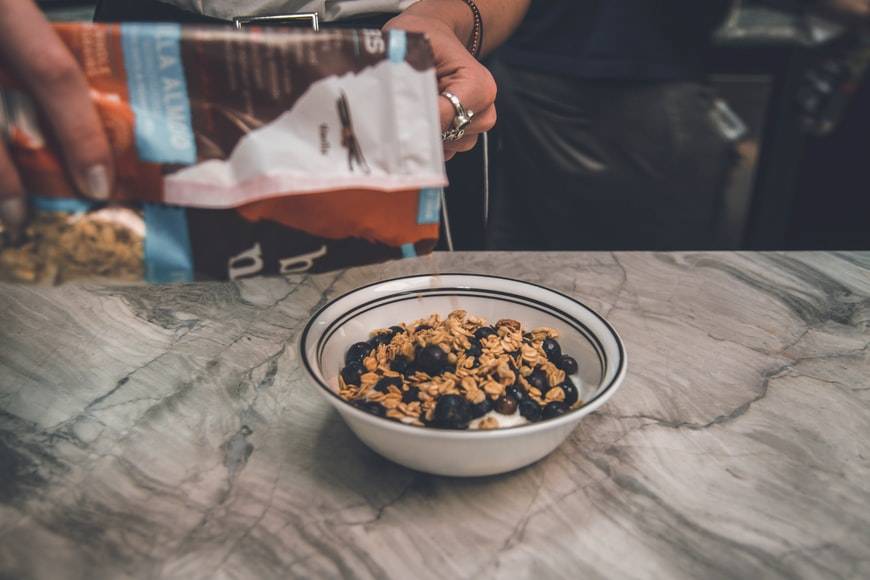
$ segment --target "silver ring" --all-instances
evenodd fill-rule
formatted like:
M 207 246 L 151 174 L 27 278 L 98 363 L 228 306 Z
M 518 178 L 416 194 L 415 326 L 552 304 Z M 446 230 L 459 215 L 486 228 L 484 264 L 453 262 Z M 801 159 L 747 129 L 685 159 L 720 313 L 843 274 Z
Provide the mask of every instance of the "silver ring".
M 463 129 L 456 130 L 455 128 L 452 128 L 442 133 L 442 141 L 447 142 L 452 142 L 460 140 L 465 135 L 465 130 Z
M 448 142 L 459 140 L 464 136 L 465 129 L 469 126 L 474 115 L 473 111 L 464 107 L 458 97 L 449 91 L 445 91 L 440 94 L 447 99 L 454 108 L 455 114 L 451 127 L 446 131 L 442 133 L 442 140 Z

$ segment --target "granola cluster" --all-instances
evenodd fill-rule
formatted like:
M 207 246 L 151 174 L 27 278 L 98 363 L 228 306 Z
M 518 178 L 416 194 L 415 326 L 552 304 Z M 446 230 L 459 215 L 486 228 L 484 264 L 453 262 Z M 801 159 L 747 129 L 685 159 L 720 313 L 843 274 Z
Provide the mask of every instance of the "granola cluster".
M 143 259 L 144 253 L 143 236 L 124 225 L 123 217 L 129 220 L 142 220 L 132 209 L 113 208 L 112 211 L 91 212 L 82 214 L 69 214 L 57 212 L 39 212 L 29 225 L 23 243 L 13 245 L 5 243 L 0 235 L 0 281 L 23 282 L 44 285 L 56 285 L 74 279 L 97 277 L 108 277 L 128 281 L 142 280 L 144 273 Z
M 364 411 L 412 425 L 457 429 L 492 429 L 504 426 L 505 416 L 520 416 L 527 423 L 557 417 L 580 405 L 578 390 L 569 376 L 577 372 L 577 362 L 571 357 L 562 354 L 557 330 L 542 327 L 525 332 L 518 321 L 505 319 L 491 325 L 484 319 L 456 310 L 444 318 L 436 314 L 412 323 L 373 331 L 370 341 L 353 344 L 347 352 L 339 380 L 339 395 Z

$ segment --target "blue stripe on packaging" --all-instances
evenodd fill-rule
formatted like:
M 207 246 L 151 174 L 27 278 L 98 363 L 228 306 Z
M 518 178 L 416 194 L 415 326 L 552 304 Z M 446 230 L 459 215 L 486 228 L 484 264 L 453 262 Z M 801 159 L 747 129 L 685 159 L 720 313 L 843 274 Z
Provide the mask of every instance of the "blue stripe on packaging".
M 131 105 L 135 116 L 135 141 L 140 158 L 145 161 L 159 163 L 193 164 L 196 160 L 196 146 L 192 127 L 190 105 L 181 53 L 181 26 L 177 24 L 156 24 L 126 23 L 121 25 L 121 40 Z
M 193 280 L 193 260 L 187 222 L 186 209 L 164 205 L 147 203 L 143 205 L 146 236 L 144 244 L 145 278 L 148 282 L 156 283 L 187 282 Z
M 389 31 L 389 43 L 388 50 L 390 63 L 399 63 L 404 62 L 407 49 L 407 36 L 405 31 L 394 29 Z
M 425 188 L 420 190 L 418 200 L 418 210 L 417 223 L 421 225 L 426 224 L 437 224 L 440 220 L 441 198 L 441 188 Z
M 417 256 L 414 244 L 410 243 L 401 245 L 402 258 L 413 258 Z
M 73 214 L 84 213 L 96 207 L 99 203 L 94 201 L 71 198 L 57 198 L 41 196 L 30 196 L 30 201 L 36 209 L 43 211 L 68 213 Z

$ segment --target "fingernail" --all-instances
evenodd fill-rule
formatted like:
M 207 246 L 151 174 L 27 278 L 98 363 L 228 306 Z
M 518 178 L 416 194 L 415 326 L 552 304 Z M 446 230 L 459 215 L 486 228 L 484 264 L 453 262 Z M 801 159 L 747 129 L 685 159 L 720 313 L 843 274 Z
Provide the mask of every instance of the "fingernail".
M 101 165 L 95 165 L 86 170 L 84 177 L 85 178 L 83 194 L 93 199 L 104 200 L 108 199 L 110 195 L 110 185 L 108 172 L 105 166 Z
M 0 221 L 3 224 L 7 239 L 14 242 L 20 238 L 27 218 L 27 210 L 24 198 L 20 196 L 16 196 L 0 200 Z

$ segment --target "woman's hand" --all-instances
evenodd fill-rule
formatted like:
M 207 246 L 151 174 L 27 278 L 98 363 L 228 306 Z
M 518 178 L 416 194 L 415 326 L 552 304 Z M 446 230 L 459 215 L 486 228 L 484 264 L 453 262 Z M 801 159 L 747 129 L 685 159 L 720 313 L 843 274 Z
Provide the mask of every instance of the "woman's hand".
M 458 152 L 468 151 L 475 146 L 479 134 L 492 128 L 496 121 L 495 99 L 496 95 L 496 84 L 490 72 L 473 57 L 451 27 L 437 19 L 418 16 L 413 14 L 403 13 L 386 24 L 385 29 L 393 28 L 425 33 L 429 39 L 434 53 L 439 92 L 448 91 L 456 95 L 466 109 L 473 111 L 474 115 L 469 126 L 465 130 L 465 135 L 461 140 L 444 143 L 445 158 L 449 159 Z M 452 125 L 455 114 L 454 108 L 448 100 L 443 96 L 438 99 L 442 131 L 446 130 Z
M 85 76 L 74 59 L 35 4 L 30 0 L 0 0 L 0 66 L 16 75 L 36 101 L 63 153 L 69 175 L 81 193 L 96 199 L 106 199 L 110 194 L 113 170 L 109 144 L 95 108 L 91 101 Z M 7 150 L 0 141 L 0 218 L 11 237 L 17 237 L 26 219 L 25 191 Z

